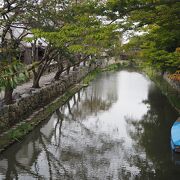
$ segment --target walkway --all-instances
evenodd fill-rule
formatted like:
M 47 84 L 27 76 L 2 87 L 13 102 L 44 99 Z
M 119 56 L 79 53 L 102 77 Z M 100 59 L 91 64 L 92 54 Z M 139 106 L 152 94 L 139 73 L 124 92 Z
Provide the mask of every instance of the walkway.
M 32 89 L 33 80 L 31 78 L 31 80 L 18 86 L 14 89 L 13 96 L 13 98 L 15 98 L 27 93 L 29 93 Z M 50 83 L 53 79 L 55 75 L 55 72 L 51 72 L 51 73 L 45 75 L 41 77 L 40 81 L 40 85 L 42 88 L 42 86 Z M 4 91 L 3 91 L 1 92 L 0 93 L 0 100 L 1 102 L 4 96 Z

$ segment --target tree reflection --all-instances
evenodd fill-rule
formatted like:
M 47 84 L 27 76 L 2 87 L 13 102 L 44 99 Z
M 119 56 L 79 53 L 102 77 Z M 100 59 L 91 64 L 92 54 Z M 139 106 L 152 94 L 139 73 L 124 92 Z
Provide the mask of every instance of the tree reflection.
M 141 157 L 140 155 L 131 157 L 132 163 L 136 165 L 141 171 L 140 175 L 143 177 L 148 177 L 151 179 L 171 179 L 172 172 L 176 176 L 176 172 L 178 167 L 173 166 L 171 160 L 170 137 L 170 130 L 173 123 L 176 119 L 178 117 L 178 113 L 171 107 L 166 97 L 159 92 L 154 86 L 151 86 L 149 92 L 148 96 L 148 100 L 143 102 L 149 107 L 148 113 L 143 116 L 141 120 L 137 120 L 129 118 L 126 119 L 127 123 L 128 132 L 130 136 L 134 142 L 133 146 L 137 153 L 142 152 L 142 154 L 147 155 Z
M 71 179 L 75 180 L 88 179 L 120 179 L 124 180 L 128 179 L 154 179 L 161 180 L 176 178 L 178 179 L 178 171 L 176 166 L 172 166 L 171 157 L 171 153 L 169 145 L 170 136 L 170 127 L 178 115 L 169 104 L 164 96 L 152 86 L 149 91 L 148 97 L 143 95 L 144 103 L 149 109 L 141 114 L 139 119 L 127 118 L 124 122 L 124 117 L 127 113 L 119 113 L 116 120 L 113 122 L 114 115 L 105 117 L 106 113 L 101 113 L 111 109 L 113 103 L 117 101 L 116 82 L 112 80 L 112 84 L 108 84 L 100 78 L 97 82 L 98 88 L 94 85 L 82 90 L 76 94 L 64 105 L 56 110 L 52 116 L 43 123 L 30 134 L 26 138 L 22 143 L 15 144 L 5 152 L 0 158 L 0 179 L 4 174 L 4 179 L 55 179 Z M 122 110 L 118 107 L 114 106 L 117 111 L 110 111 L 114 113 Z M 139 103 L 139 99 L 136 101 Z
M 106 142 L 111 138 L 107 137 L 105 140 L 85 125 L 82 120 L 93 114 L 96 114 L 101 111 L 105 111 L 111 107 L 112 103 L 117 100 L 117 94 L 113 91 L 110 92 L 114 95 L 110 96 L 108 89 L 108 94 L 102 93 L 105 83 L 102 81 L 100 90 L 90 88 L 87 90 L 83 90 L 74 95 L 66 104 L 55 111 L 50 120 L 48 120 L 43 123 L 30 134 L 26 138 L 22 143 L 17 143 L 10 148 L 0 156 L 0 179 L 2 174 L 5 179 L 17 179 L 22 178 L 47 179 L 88 179 L 89 173 L 93 173 L 94 166 L 98 167 L 102 162 L 104 166 L 108 168 L 110 163 L 108 158 L 98 159 L 92 162 L 91 155 L 95 157 L 97 153 L 101 154 L 105 153 L 107 149 L 113 148 L 117 142 Z M 84 138 L 85 135 L 88 140 L 87 143 L 91 142 L 91 139 L 93 139 L 92 143 L 88 146 L 82 143 L 81 138 Z M 94 144 L 97 139 L 99 139 L 99 148 L 97 149 Z M 91 166 L 92 167 L 87 166 L 87 160 Z M 83 134 L 79 136 L 79 131 Z M 122 146 L 121 141 L 118 145 Z M 116 89 L 115 87 L 111 86 L 111 88 Z
M 47 172 L 49 173 L 48 175 L 49 179 L 55 179 L 52 177 L 61 177 L 63 173 L 63 178 L 71 179 L 71 176 L 66 169 L 60 162 L 54 150 L 56 147 L 56 151 L 59 146 L 60 146 L 61 132 L 63 121 L 63 115 L 58 108 L 55 113 L 57 117 L 57 119 L 55 123 L 54 128 L 51 127 L 51 130 L 45 134 L 46 131 L 42 130 L 44 128 L 39 128 L 35 130 L 36 132 L 30 135 L 27 139 L 24 145 L 21 148 L 21 144 L 16 144 L 14 149 L 15 149 L 13 153 L 7 151 L 2 155 L 0 163 L 0 171 L 5 175 L 5 179 L 14 179 L 12 178 L 18 179 L 18 174 L 25 175 L 25 176 L 34 178 L 43 179 L 47 178 Z M 46 161 L 48 166 L 48 170 L 45 174 L 40 174 L 40 170 L 42 166 L 46 164 Z M 25 158 L 18 154 L 22 154 L 25 147 L 25 150 L 27 146 L 31 148 L 28 148 L 29 153 L 25 154 Z M 44 157 L 43 161 L 42 163 L 41 161 L 39 165 L 38 159 L 41 155 L 42 153 Z M 45 129 L 50 127 L 47 123 Z M 4 161 L 8 162 L 7 163 L 6 166 L 4 165 Z M 53 150 L 50 148 L 54 147 Z M 32 145 L 37 144 L 34 146 Z

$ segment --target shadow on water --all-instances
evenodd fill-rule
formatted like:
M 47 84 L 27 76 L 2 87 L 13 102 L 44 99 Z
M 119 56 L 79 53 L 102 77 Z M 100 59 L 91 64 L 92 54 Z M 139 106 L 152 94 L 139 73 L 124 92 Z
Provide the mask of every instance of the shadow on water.
M 173 156 L 170 147 L 170 129 L 178 114 L 170 105 L 165 96 L 155 87 L 153 83 L 137 72 L 120 71 L 116 73 L 104 73 L 99 76 L 92 82 L 88 88 L 84 89 L 77 93 L 64 105 L 55 111 L 50 118 L 45 121 L 24 139 L 21 143 L 17 143 L 12 146 L 0 156 L 0 179 L 72 179 L 78 180 L 85 179 L 111 179 L 113 180 L 120 179 L 124 180 L 129 179 L 156 179 L 161 180 L 177 179 L 180 175 L 179 155 Z

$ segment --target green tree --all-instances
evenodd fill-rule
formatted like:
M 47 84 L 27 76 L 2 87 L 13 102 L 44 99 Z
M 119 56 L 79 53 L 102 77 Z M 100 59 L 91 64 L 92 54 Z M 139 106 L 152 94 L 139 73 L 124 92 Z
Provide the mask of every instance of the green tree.
M 67 69 L 67 72 L 69 72 L 70 67 L 78 65 L 80 62 L 88 60 L 90 56 L 98 57 L 105 51 L 107 52 L 114 48 L 114 43 L 118 43 L 117 38 L 118 34 L 116 30 L 117 29 L 116 25 L 105 25 L 97 16 L 103 12 L 104 5 L 102 1 L 76 1 L 50 0 L 41 0 L 43 1 L 35 0 L 31 1 L 19 0 L 16 1 L 12 0 L 4 0 L 3 6 L 0 10 L 1 16 L 0 28 L 2 29 L 1 40 L 1 55 L 2 59 L 1 68 L 1 82 L 0 86 L 5 88 L 5 102 L 8 104 L 12 102 L 12 96 L 13 90 L 22 80 L 22 74 L 28 74 L 27 71 L 32 70 L 34 75 L 33 82 L 33 88 L 39 88 L 39 82 L 41 77 L 52 61 L 57 61 L 58 68 L 55 78 L 58 80 L 63 70 Z M 27 69 L 20 61 L 20 44 L 24 41 L 29 41 L 32 45 L 32 54 L 33 64 L 31 68 Z M 39 39 L 43 40 L 46 43 L 44 55 L 38 60 L 36 56 L 38 49 L 38 43 Z M 17 38 L 14 32 L 14 29 L 19 29 L 23 31 Z M 31 38 L 26 36 L 30 33 L 34 35 Z
M 179 32 L 180 20 L 179 22 L 180 16 L 179 12 L 180 10 L 180 4 L 177 0 L 167 1 L 145 1 L 141 0 L 131 1 L 124 0 L 118 1 L 114 0 L 110 0 L 107 4 L 109 11 L 114 14 L 114 18 L 115 20 L 119 18 L 123 20 L 121 24 L 123 31 L 132 30 L 135 32 L 140 31 L 146 32 L 147 33 L 137 39 L 137 37 L 130 42 L 130 46 L 132 49 L 133 41 L 137 43 L 136 45 L 134 42 L 134 47 L 137 47 L 142 50 L 141 53 L 148 64 L 155 67 L 163 72 L 168 71 L 174 71 L 179 68 L 180 64 L 180 59 L 179 54 L 176 50 L 180 45 L 180 30 Z M 128 45 L 125 46 L 128 47 Z
M 0 88 L 4 87 L 5 93 L 5 102 L 6 104 L 10 104 L 12 102 L 12 98 L 13 88 L 24 79 L 27 77 L 22 75 L 24 74 L 28 75 L 27 74 L 25 69 L 22 63 L 20 63 L 20 52 L 19 45 L 21 44 L 22 40 L 28 33 L 27 29 L 29 27 L 25 27 L 22 23 L 22 22 L 26 23 L 25 17 L 25 13 L 28 14 L 27 9 L 29 9 L 33 4 L 29 2 L 31 1 L 19 0 L 16 1 L 12 0 L 5 0 L 3 1 L 2 2 L 2 7 L 0 7 L 0 54 L 1 58 L 0 67 L 1 70 L 0 75 L 1 73 L 0 80 Z M 19 32 L 17 33 L 16 31 L 15 33 L 15 29 Z M 21 29 L 20 31 L 18 30 Z
M 104 51 L 113 48 L 115 41 L 117 41 L 117 33 L 115 30 L 118 28 L 114 25 L 106 25 L 101 22 L 97 17 L 97 12 L 99 12 L 98 8 L 94 7 L 95 10 L 92 11 L 92 2 L 82 2 L 84 3 L 69 4 L 62 10 L 57 14 L 61 13 L 63 17 L 59 16 L 55 16 L 54 22 L 62 22 L 60 23 L 54 23 L 57 25 L 50 28 L 46 28 L 40 27 L 33 30 L 35 37 L 46 39 L 44 40 L 53 48 L 51 49 L 54 53 L 54 57 L 48 58 L 46 56 L 43 67 L 43 71 L 39 70 L 37 72 L 39 78 L 35 78 L 37 83 L 34 84 L 33 87 L 39 87 L 38 83 L 41 76 L 44 70 L 48 65 L 48 64 L 53 58 L 56 62 L 57 60 L 58 70 L 54 78 L 58 80 L 60 75 L 64 69 L 63 64 L 66 60 L 67 72 L 69 72 L 70 66 L 74 66 L 78 64 L 82 61 L 86 61 L 89 56 L 96 56 L 100 55 Z M 76 57 L 82 57 L 79 59 Z M 58 12 L 54 12 L 55 14 Z

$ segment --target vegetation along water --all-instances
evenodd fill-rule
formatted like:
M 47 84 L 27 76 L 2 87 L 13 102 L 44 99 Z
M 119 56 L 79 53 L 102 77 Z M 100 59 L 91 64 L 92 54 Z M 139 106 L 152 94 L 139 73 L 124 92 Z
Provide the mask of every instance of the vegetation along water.
M 178 0 L 82 0 L 0 0 L 0 179 L 103 179 L 123 179 L 161 180 L 178 179 L 180 175 L 180 154 L 173 152 L 170 146 L 171 135 L 170 131 L 173 124 L 179 117 L 180 109 L 180 1 Z

